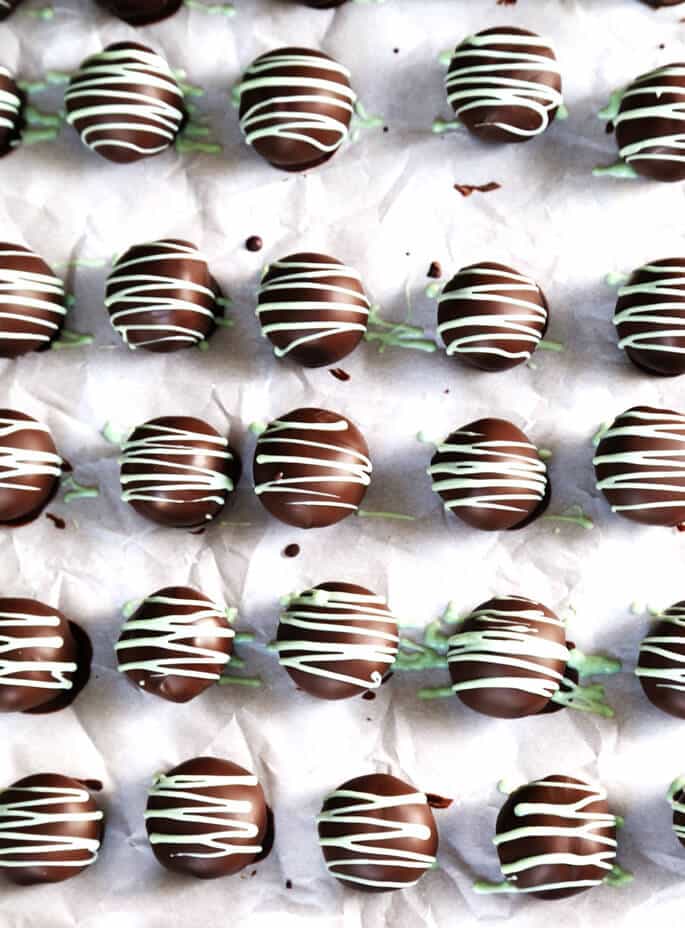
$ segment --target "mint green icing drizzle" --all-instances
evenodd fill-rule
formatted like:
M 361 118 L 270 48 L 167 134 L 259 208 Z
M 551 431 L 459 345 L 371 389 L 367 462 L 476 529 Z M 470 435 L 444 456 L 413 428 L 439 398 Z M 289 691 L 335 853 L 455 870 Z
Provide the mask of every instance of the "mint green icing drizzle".
M 234 685 L 257 688 L 262 686 L 262 679 L 258 676 L 240 676 L 230 673 L 224 671 L 217 682 L 221 685 Z M 249 632 L 237 632 L 233 639 L 234 645 L 254 643 L 254 635 Z M 247 665 L 247 660 L 237 654 L 234 646 L 230 661 L 230 667 L 240 669 L 244 669 Z M 233 622 L 237 615 L 237 610 L 231 609 L 226 611 L 226 616 L 229 622 Z
M 632 882 L 634 878 L 633 874 L 621 868 L 618 864 L 614 864 L 610 873 L 604 879 L 604 884 L 613 888 L 620 888 Z
M 565 104 L 561 103 L 558 107 L 555 117 L 555 119 L 559 121 L 563 121 L 567 120 L 569 116 L 569 112 Z
M 426 297 L 430 299 L 434 299 L 438 297 L 440 293 L 441 289 L 441 284 L 438 282 L 434 282 L 427 285 L 425 289 L 425 293 Z
M 464 128 L 458 120 L 445 120 L 441 118 L 436 118 L 432 124 L 431 131 L 435 134 L 441 134 L 452 131 L 458 131 Z
M 538 455 L 541 460 L 547 460 L 551 459 L 553 455 L 553 450 L 546 448 L 539 448 L 538 451 Z
M 592 172 L 594 176 L 609 176 L 624 179 L 636 179 L 638 174 L 631 165 L 620 160 L 608 166 L 598 166 L 594 168 Z
M 43 21 L 51 21 L 55 15 L 54 6 L 51 5 L 33 10 L 27 10 L 26 15 L 32 18 Z
M 613 718 L 615 713 L 613 709 L 606 703 L 604 687 L 599 684 L 591 684 L 585 685 L 577 684 L 565 677 L 563 686 L 551 697 L 551 701 L 568 708 L 593 714 L 606 718 Z
M 353 114 L 350 126 L 350 141 L 354 142 L 358 140 L 363 130 L 375 129 L 382 126 L 384 122 L 383 118 L 379 116 L 369 114 L 361 102 L 358 98 L 354 105 Z
M 130 599 L 122 606 L 121 613 L 123 618 L 128 619 L 133 615 L 144 601 L 144 599 Z
M 592 443 L 594 447 L 598 447 L 605 433 L 610 429 L 611 423 L 609 422 L 603 422 L 599 427 L 592 439 Z
M 611 94 L 608 104 L 599 111 L 598 116 L 599 120 L 613 122 L 618 115 L 625 90 L 625 88 L 620 88 Z
M 51 344 L 51 348 L 55 350 L 78 347 L 93 343 L 93 335 L 77 333 L 66 329 L 62 329 L 59 339 L 55 341 Z
M 543 350 L 551 351 L 556 352 L 564 352 L 566 349 L 564 344 L 559 342 L 553 341 L 547 339 L 543 339 L 538 342 L 537 347 Z
M 481 894 L 512 893 L 517 890 L 506 880 L 498 882 L 491 882 L 483 880 L 478 880 L 473 883 L 473 889 L 476 893 Z
M 605 282 L 608 286 L 616 288 L 625 284 L 629 280 L 630 275 L 624 272 L 609 272 L 605 277 Z
M 437 344 L 431 339 L 426 337 L 424 330 L 420 327 L 411 325 L 408 320 L 412 311 L 409 307 L 406 320 L 401 323 L 393 323 L 385 321 L 380 315 L 377 307 L 372 306 L 369 311 L 369 327 L 364 336 L 365 340 L 379 343 L 378 349 L 380 354 L 388 347 L 398 347 L 418 350 L 426 352 L 433 352 L 437 350 Z
M 250 432 L 257 437 L 261 435 L 267 430 L 268 426 L 267 422 L 261 421 L 253 421 L 248 427 Z
M 425 627 L 422 640 L 418 641 L 405 636 L 400 636 L 400 648 L 394 667 L 395 671 L 421 671 L 431 669 L 447 667 L 447 655 L 449 635 L 444 626 L 442 617 L 430 623 Z M 448 688 L 449 696 L 452 688 Z
M 541 521 L 548 521 L 572 524 L 576 525 L 586 530 L 590 530 L 594 528 L 594 522 L 582 509 L 579 505 L 573 505 L 559 514 L 548 514 L 541 516 Z
M 603 655 L 587 655 L 575 647 L 570 653 L 568 665 L 577 671 L 580 677 L 594 676 L 599 675 L 612 675 L 620 672 L 622 668 L 622 664 L 620 660 Z
M 67 490 L 64 497 L 64 502 L 69 503 L 77 499 L 88 498 L 95 498 L 99 496 L 99 488 L 82 485 L 78 483 L 72 474 L 68 474 L 62 478 L 61 485 L 64 490 Z
M 357 509 L 357 516 L 363 518 L 372 518 L 387 519 L 403 521 L 415 521 L 416 517 L 411 515 L 386 511 L 373 511 L 362 509 Z
M 101 433 L 105 440 L 114 445 L 122 446 L 131 432 L 131 428 L 127 426 L 122 426 L 112 422 L 107 421 L 101 431 Z
M 236 9 L 232 3 L 206 3 L 201 0 L 183 0 L 184 5 L 191 9 L 197 9 L 210 15 L 221 15 L 230 18 L 236 15 Z

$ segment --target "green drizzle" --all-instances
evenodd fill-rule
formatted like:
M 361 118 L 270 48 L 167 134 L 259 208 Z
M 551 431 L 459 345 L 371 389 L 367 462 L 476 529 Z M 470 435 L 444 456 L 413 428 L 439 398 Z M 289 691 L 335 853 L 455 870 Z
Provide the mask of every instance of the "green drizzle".
M 540 516 L 541 521 L 553 521 L 578 525 L 584 529 L 589 530 L 594 529 L 594 522 L 582 509 L 579 505 L 573 505 L 559 514 L 552 514 Z
M 350 140 L 355 143 L 359 138 L 363 130 L 373 129 L 382 126 L 384 122 L 383 118 L 379 116 L 375 116 L 368 113 L 360 100 L 357 100 L 354 106 L 354 111 L 350 129 Z
M 681 775 L 674 780 L 671 784 L 668 791 L 667 796 L 668 800 L 672 801 L 675 797 L 681 790 L 685 789 L 685 775 Z
M 420 327 L 409 324 L 408 319 L 411 313 L 410 307 L 405 322 L 401 323 L 393 323 L 385 321 L 380 315 L 377 308 L 372 306 L 369 312 L 369 329 L 364 336 L 365 340 L 379 343 L 379 353 L 383 352 L 387 346 L 418 350 L 426 352 L 433 352 L 437 350 L 437 345 L 432 339 L 425 337 L 425 331 Z
M 268 429 L 268 424 L 262 421 L 256 421 L 251 423 L 248 427 L 249 431 L 254 435 L 258 437 L 264 433 Z
M 635 179 L 639 176 L 632 166 L 621 160 L 620 160 L 609 166 L 600 166 L 593 168 L 592 172 L 594 176 L 610 176 L 625 179 Z
M 63 328 L 58 339 L 51 344 L 52 349 L 57 350 L 67 348 L 79 347 L 85 345 L 91 344 L 94 340 L 92 335 L 77 333 Z
M 541 460 L 547 460 L 551 459 L 553 455 L 553 450 L 545 448 L 539 448 L 538 451 L 538 455 Z
M 598 447 L 605 433 L 610 429 L 611 423 L 607 422 L 603 422 L 595 434 L 592 439 L 592 443 L 594 447 Z
M 598 118 L 603 121 L 613 122 L 618 115 L 624 92 L 624 88 L 620 88 L 611 94 L 608 104 L 598 112 Z
M 79 484 L 75 479 L 71 473 L 62 479 L 62 488 L 67 490 L 64 497 L 64 502 L 69 503 L 80 498 L 95 498 L 99 496 L 99 489 L 96 487 L 91 487 Z
M 603 881 L 607 885 L 613 888 L 619 888 L 628 884 L 633 881 L 634 877 L 632 873 L 624 870 L 617 864 L 615 864 L 610 872 Z
M 424 629 L 422 641 L 418 641 L 401 635 L 398 654 L 393 669 L 400 671 L 420 671 L 430 669 L 447 667 L 447 654 L 449 642 L 449 635 L 444 628 L 442 617 L 428 624 Z
M 611 287 L 619 287 L 626 283 L 630 275 L 623 272 L 609 272 L 605 277 L 605 283 Z
M 556 352 L 563 352 L 566 350 L 565 345 L 559 342 L 543 339 L 538 342 L 537 348 L 544 350 Z
M 605 718 L 613 718 L 615 713 L 613 709 L 606 703 L 604 687 L 599 684 L 580 685 L 575 683 L 567 678 L 564 678 L 563 685 L 566 689 L 561 688 L 551 697 L 551 701 L 565 707 L 598 715 Z
M 473 883 L 473 890 L 479 894 L 490 894 L 516 892 L 516 890 L 514 886 L 506 880 L 496 883 L 483 880 L 478 880 Z
M 612 675 L 621 671 L 622 667 L 621 661 L 604 655 L 587 655 L 582 652 L 578 648 L 574 648 L 570 653 L 568 665 L 577 671 L 580 677 L 600 675 Z
M 432 124 L 431 131 L 435 134 L 442 134 L 447 132 L 460 130 L 462 126 L 460 122 L 456 120 L 445 120 L 441 118 L 436 118 Z
M 137 610 L 144 601 L 143 599 L 133 599 L 126 602 L 123 606 L 121 610 L 122 617 L 126 619 L 130 618 Z
M 357 509 L 356 515 L 361 518 L 377 518 L 407 521 L 415 521 L 416 517 L 411 515 L 399 513 L 383 511 L 373 511 L 362 509 Z
M 219 685 L 236 685 L 256 688 L 262 686 L 262 679 L 258 676 L 239 676 L 229 673 L 223 673 L 218 681 Z M 237 632 L 233 639 L 234 645 L 253 643 L 255 639 L 253 634 L 249 632 Z M 246 660 L 237 654 L 234 650 L 230 658 L 229 667 L 240 669 L 244 669 L 247 664 Z M 234 608 L 230 608 L 225 611 L 226 619 L 232 624 L 237 616 L 237 610 Z
M 122 446 L 128 437 L 131 431 L 130 427 L 123 427 L 115 424 L 114 422 L 107 421 L 101 431 L 102 436 L 110 443 L 118 446 Z
M 45 7 L 34 10 L 27 10 L 25 14 L 32 18 L 43 21 L 49 21 L 53 19 L 55 15 L 54 7 L 50 6 Z
M 230 18 L 236 15 L 236 10 L 232 3 L 214 3 L 208 4 L 201 1 L 203 0 L 183 0 L 184 5 L 191 9 L 198 9 L 210 15 L 221 15 Z
M 559 121 L 563 121 L 567 120 L 569 116 L 569 112 L 565 104 L 561 103 L 557 109 L 555 119 Z
M 425 293 L 426 297 L 430 299 L 434 299 L 438 297 L 440 293 L 441 289 L 441 284 L 438 282 L 434 282 L 427 285 L 425 289 Z

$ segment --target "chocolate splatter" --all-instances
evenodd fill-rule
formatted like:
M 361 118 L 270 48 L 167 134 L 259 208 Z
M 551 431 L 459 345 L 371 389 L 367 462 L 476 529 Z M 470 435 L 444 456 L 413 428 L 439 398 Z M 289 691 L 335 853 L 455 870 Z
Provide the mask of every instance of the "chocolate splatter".
M 45 517 L 51 521 L 56 529 L 63 530 L 66 528 L 66 521 L 62 518 L 50 512 L 46 512 Z
M 263 241 L 261 237 L 254 235 L 247 238 L 245 245 L 246 249 L 251 252 L 257 252 L 261 250 L 263 246 Z
M 426 796 L 428 804 L 431 808 L 442 809 L 447 809 L 452 805 L 453 799 L 444 797 L 431 793 L 427 793 Z
M 516 4 L 517 0 L 497 0 L 497 5 L 508 6 L 512 6 Z
M 350 380 L 350 376 L 344 369 L 339 368 L 328 369 L 332 376 L 341 381 L 345 382 Z
M 285 883 L 285 888 L 288 890 L 292 889 L 292 885 L 293 886 L 291 879 L 287 879 Z
M 613 121 L 609 120 L 605 125 L 605 130 L 606 134 L 612 134 L 614 130 L 614 125 Z
M 202 526 L 200 528 L 194 529 L 190 531 L 190 534 L 195 535 L 202 535 L 206 531 L 206 527 Z
M 442 269 L 441 264 L 437 261 L 432 261 L 430 265 L 426 277 L 433 279 L 440 279 L 442 276 Z
M 287 545 L 283 551 L 283 556 L 289 558 L 293 558 L 298 556 L 301 550 L 298 544 L 293 543 L 288 545 Z
M 470 185 L 454 183 L 454 189 L 456 190 L 464 197 L 470 196 L 475 192 L 487 193 L 501 188 L 501 184 L 493 181 L 480 185 Z
M 367 691 L 362 694 L 362 699 L 369 701 L 375 700 L 376 696 L 375 692 L 371 691 Z

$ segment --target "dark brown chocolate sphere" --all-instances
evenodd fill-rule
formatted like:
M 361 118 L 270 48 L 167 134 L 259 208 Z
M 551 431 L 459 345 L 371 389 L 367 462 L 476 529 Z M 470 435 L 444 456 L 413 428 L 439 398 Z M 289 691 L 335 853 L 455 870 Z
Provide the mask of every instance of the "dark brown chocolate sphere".
M 22 131 L 24 126 L 24 113 L 25 95 L 19 88 L 12 74 L 7 68 L 0 66 L 0 158 L 10 153 L 20 144 Z M 0 0 L 0 20 L 2 20 L 2 0 Z
M 57 492 L 63 469 L 63 461 L 58 453 L 49 430 L 46 426 L 27 415 L 13 410 L 1 409 L 0 414 L 0 525 L 18 525 L 34 520 Z
M 434 865 L 438 846 L 438 832 L 428 798 L 414 787 L 389 774 L 370 774 L 349 780 L 327 796 L 317 820 L 320 845 L 330 874 L 351 888 L 373 892 L 383 892 L 412 886 Z
M 649 373 L 664 376 L 675 376 L 685 373 L 685 259 L 672 258 L 654 261 L 635 270 L 624 286 L 620 287 L 613 321 L 619 338 L 619 346 L 636 366 Z
M 478 712 L 495 718 L 519 718 L 540 713 L 559 689 L 569 656 L 566 640 L 565 624 L 548 607 L 524 597 L 509 596 L 491 599 L 477 607 L 460 625 L 449 641 L 448 662 L 453 690 L 463 703 Z
M 6 19 L 20 4 L 21 0 L 0 0 L 0 21 Z
M 266 161 L 283 170 L 302 171 L 327 161 L 347 139 L 356 97 L 350 85 L 348 69 L 323 52 L 304 48 L 286 47 L 269 52 L 256 59 L 246 71 L 239 86 L 240 102 L 240 125 L 246 140 Z
M 507 266 L 488 261 L 462 268 L 445 286 L 439 299 L 438 318 L 438 330 L 448 354 L 476 368 L 487 371 L 507 370 L 527 361 L 531 356 L 544 336 L 548 325 L 548 306 L 542 290 L 532 279 Z
M 179 10 L 184 0 L 96 0 L 100 5 L 116 16 L 133 26 L 142 26 L 154 23 L 171 16 Z
M 633 521 L 648 525 L 675 526 L 685 524 L 685 416 L 671 410 L 656 409 L 651 407 L 633 407 L 618 417 L 602 435 L 594 459 L 597 489 L 601 490 L 613 511 Z
M 398 626 L 384 599 L 366 588 L 346 583 L 331 582 L 320 585 L 291 598 L 280 618 L 277 637 L 279 661 L 299 688 L 318 698 L 333 700 L 349 698 L 379 687 L 395 661 L 399 643 Z
M 273 421 L 259 437 L 256 445 L 253 472 L 256 493 L 263 506 L 274 516 L 287 524 L 302 528 L 316 528 L 335 524 L 358 510 L 370 481 L 372 466 L 368 456 L 368 448 L 362 434 L 352 422 L 338 413 L 314 408 L 304 408 L 295 410 Z
M 117 163 L 130 163 L 161 153 L 174 143 L 186 118 L 183 94 L 174 75 L 165 59 L 146 46 L 130 42 L 114 43 L 86 59 L 71 79 L 65 97 L 67 120 L 78 132 L 84 144 L 108 160 Z
M 685 601 L 675 604 L 659 615 L 653 627 L 640 645 L 639 657 L 636 672 L 646 696 L 655 707 L 675 717 L 685 719 Z
M 144 517 L 165 526 L 191 528 L 206 525 L 221 512 L 232 494 L 240 475 L 240 460 L 225 438 L 204 421 L 188 416 L 169 416 L 151 420 L 135 428 L 122 447 L 121 470 L 122 498 Z
M 143 600 L 131 617 L 125 621 L 116 648 L 118 667 L 138 688 L 173 702 L 184 703 L 196 697 L 219 679 L 223 669 L 230 659 L 235 635 L 226 611 L 200 593 L 188 587 L 168 587 L 159 590 Z
M 290 358 L 303 366 L 312 368 L 335 364 L 354 350 L 362 339 L 367 328 L 370 306 L 358 272 L 329 256 L 312 253 L 297 253 L 270 263 L 259 287 L 257 315 L 264 335 L 268 337 L 278 358 Z
M 474 528 L 489 531 L 497 531 L 522 527 L 542 513 L 548 502 L 550 490 L 547 469 L 536 448 L 521 430 L 506 420 L 490 418 L 473 422 L 454 432 L 437 449 L 427 473 L 433 478 L 433 489 L 442 499 L 446 509 Z
M 25 246 L 2 242 L 0 246 L 0 357 L 14 358 L 29 352 L 48 349 L 59 336 L 64 324 L 67 310 L 64 284 L 35 252 Z
M 174 239 L 165 239 L 133 246 L 117 258 L 107 281 L 105 304 L 113 327 L 131 349 L 142 348 L 154 352 L 165 353 L 199 345 L 211 337 L 216 327 L 216 319 L 223 316 L 218 286 L 212 277 L 205 258 L 191 242 Z
M 89 790 L 99 788 L 101 784 L 52 773 L 31 775 L 18 781 L 0 793 L 0 868 L 8 879 L 19 885 L 61 882 L 77 875 L 97 860 L 104 829 L 103 816 Z
M 445 80 L 448 100 L 458 118 L 470 132 L 487 142 L 524 142 L 544 132 L 554 119 L 562 102 L 560 71 L 552 44 L 531 31 L 512 27 L 494 27 L 468 37 L 455 50 Z
M 199 757 L 184 762 L 167 773 L 157 776 L 149 792 L 145 818 L 148 837 L 153 851 L 160 864 L 170 870 L 202 879 L 209 879 L 233 875 L 262 857 L 267 838 L 269 815 L 263 792 L 256 776 L 232 762 L 211 757 Z
M 612 870 L 616 856 L 616 818 L 609 810 L 605 789 L 587 784 L 581 780 L 563 775 L 552 775 L 520 787 L 511 794 L 502 808 L 497 819 L 495 841 L 503 873 L 512 889 L 546 899 L 560 899 L 575 895 L 603 882 Z

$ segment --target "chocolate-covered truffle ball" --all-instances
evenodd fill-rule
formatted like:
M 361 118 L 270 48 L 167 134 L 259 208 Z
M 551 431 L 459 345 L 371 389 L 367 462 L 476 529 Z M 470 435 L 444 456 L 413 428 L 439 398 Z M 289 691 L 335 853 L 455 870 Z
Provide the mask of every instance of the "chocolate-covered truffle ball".
M 464 704 L 482 714 L 498 718 L 519 718 L 540 713 L 559 689 L 569 656 L 564 622 L 545 606 L 524 597 L 510 596 L 491 599 L 477 607 L 458 628 L 449 641 L 448 662 L 454 692 Z
M 618 417 L 602 435 L 594 460 L 597 488 L 601 490 L 613 511 L 633 521 L 648 525 L 677 526 L 685 524 L 685 416 L 673 411 L 646 407 L 633 407 Z
M 546 465 L 540 458 L 536 448 L 521 430 L 506 420 L 490 418 L 473 422 L 454 432 L 437 448 L 427 472 L 433 479 L 433 489 L 442 499 L 446 508 L 472 527 L 488 531 L 497 531 L 522 527 L 542 513 L 548 502 L 550 488 Z
M 240 125 L 246 140 L 263 158 L 277 168 L 290 171 L 301 171 L 328 161 L 348 137 L 356 96 L 350 85 L 350 72 L 331 57 L 317 50 L 288 47 L 268 52 L 255 60 L 246 71 L 239 86 L 240 104 Z
M 161 153 L 174 143 L 186 117 L 183 94 L 174 75 L 165 59 L 146 46 L 129 42 L 114 44 L 86 59 L 71 79 L 65 97 L 67 120 L 76 129 L 85 145 L 108 160 L 117 163 L 130 163 Z
M 22 130 L 24 125 L 24 97 L 10 71 L 4 67 L 0 65 L 0 157 L 7 155 L 20 143 Z M 0 21 L 2 17 L 0 0 Z
M 553 120 L 563 103 L 560 71 L 551 42 L 527 30 L 511 27 L 494 27 L 468 37 L 455 49 L 445 80 L 448 100 L 458 118 L 470 132 L 487 142 L 524 142 L 544 132 Z
M 240 460 L 225 438 L 206 422 L 193 417 L 169 416 L 151 420 L 135 428 L 122 447 L 121 472 L 122 499 L 148 519 L 166 526 L 191 528 L 206 525 L 221 512 L 234 490 L 240 475 Z
M 277 639 L 279 661 L 300 689 L 314 696 L 325 699 L 344 699 L 378 688 L 395 661 L 399 643 L 398 626 L 384 599 L 366 588 L 346 583 L 328 582 L 292 597 L 280 618 Z
M 668 796 L 671 807 L 673 811 L 673 829 L 674 833 L 682 845 L 685 846 L 685 777 L 680 777 L 672 783 Z
M 178 703 L 184 703 L 196 697 L 220 678 L 223 669 L 230 659 L 235 633 L 228 619 L 227 612 L 202 594 L 188 587 L 168 587 L 160 590 L 143 600 L 131 617 L 124 622 L 116 650 L 119 670 L 144 691 Z
M 272 422 L 260 436 L 256 444 L 253 472 L 256 493 L 263 506 L 274 516 L 285 523 L 301 528 L 316 528 L 335 524 L 358 510 L 370 481 L 372 467 L 364 437 L 351 421 L 338 413 L 314 408 L 296 409 Z
M 276 357 L 287 357 L 306 367 L 317 367 L 335 364 L 354 350 L 366 332 L 370 306 L 357 271 L 326 255 L 310 253 L 298 253 L 286 257 L 269 265 L 259 287 L 257 314 L 263 333 L 273 343 Z
M 660 710 L 678 718 L 685 719 L 685 601 L 677 603 L 658 615 L 654 626 L 640 645 L 638 664 L 635 672 L 639 679 L 645 694 L 652 704 Z
M 182 240 L 167 239 L 132 246 L 116 260 L 107 281 L 105 304 L 114 328 L 131 349 L 143 348 L 153 352 L 164 353 L 198 345 L 210 337 L 216 328 L 216 319 L 223 316 L 219 289 L 210 272 L 205 258 L 193 244 Z
M 160 864 L 170 870 L 203 879 L 234 875 L 262 855 L 267 836 L 268 812 L 263 792 L 256 776 L 232 762 L 212 757 L 199 757 L 185 762 L 166 773 L 157 776 L 149 792 L 145 818 L 148 837 L 153 851 Z
M 510 891 L 528 893 L 543 899 L 561 899 L 577 894 L 602 883 L 611 872 L 616 858 L 616 817 L 609 811 L 606 790 L 566 775 L 552 775 L 520 787 L 511 794 L 502 808 L 497 819 L 495 842 L 505 880 L 504 887 Z
M 454 356 L 476 368 L 487 371 L 500 371 L 509 369 L 528 360 L 544 336 L 548 325 L 548 305 L 542 290 L 532 279 L 504 265 L 488 262 L 482 262 L 461 269 L 445 286 L 439 299 L 438 318 L 438 330 L 449 356 Z
M 179 10 L 184 0 L 98 0 L 99 4 L 117 17 L 134 26 L 141 26 L 151 24 L 171 16 Z
M 48 427 L 21 412 L 2 408 L 0 412 L 0 525 L 24 524 L 37 516 L 57 492 L 63 469 L 63 462 L 55 446 Z
M 55 276 L 47 264 L 34 252 L 25 246 L 9 243 L 0 243 L 0 357 L 12 358 L 33 351 L 46 350 L 57 339 L 64 325 L 67 309 L 63 282 Z
M 619 346 L 636 366 L 649 373 L 664 376 L 673 376 L 685 373 L 685 259 L 673 258 L 654 261 L 635 270 L 625 285 L 619 288 L 614 320 L 619 340 Z
M 21 0 L 0 0 L 0 21 L 6 19 L 20 4 Z
M 319 840 L 329 873 L 352 888 L 375 892 L 403 889 L 413 885 L 434 865 L 438 846 L 438 832 L 427 796 L 412 786 L 389 774 L 371 774 L 351 779 L 327 796 L 317 820 Z
M 77 875 L 97 860 L 104 829 L 103 816 L 89 790 L 99 788 L 101 784 L 52 773 L 31 775 L 20 780 L 0 793 L 0 868 L 8 879 L 19 885 L 60 882 Z

